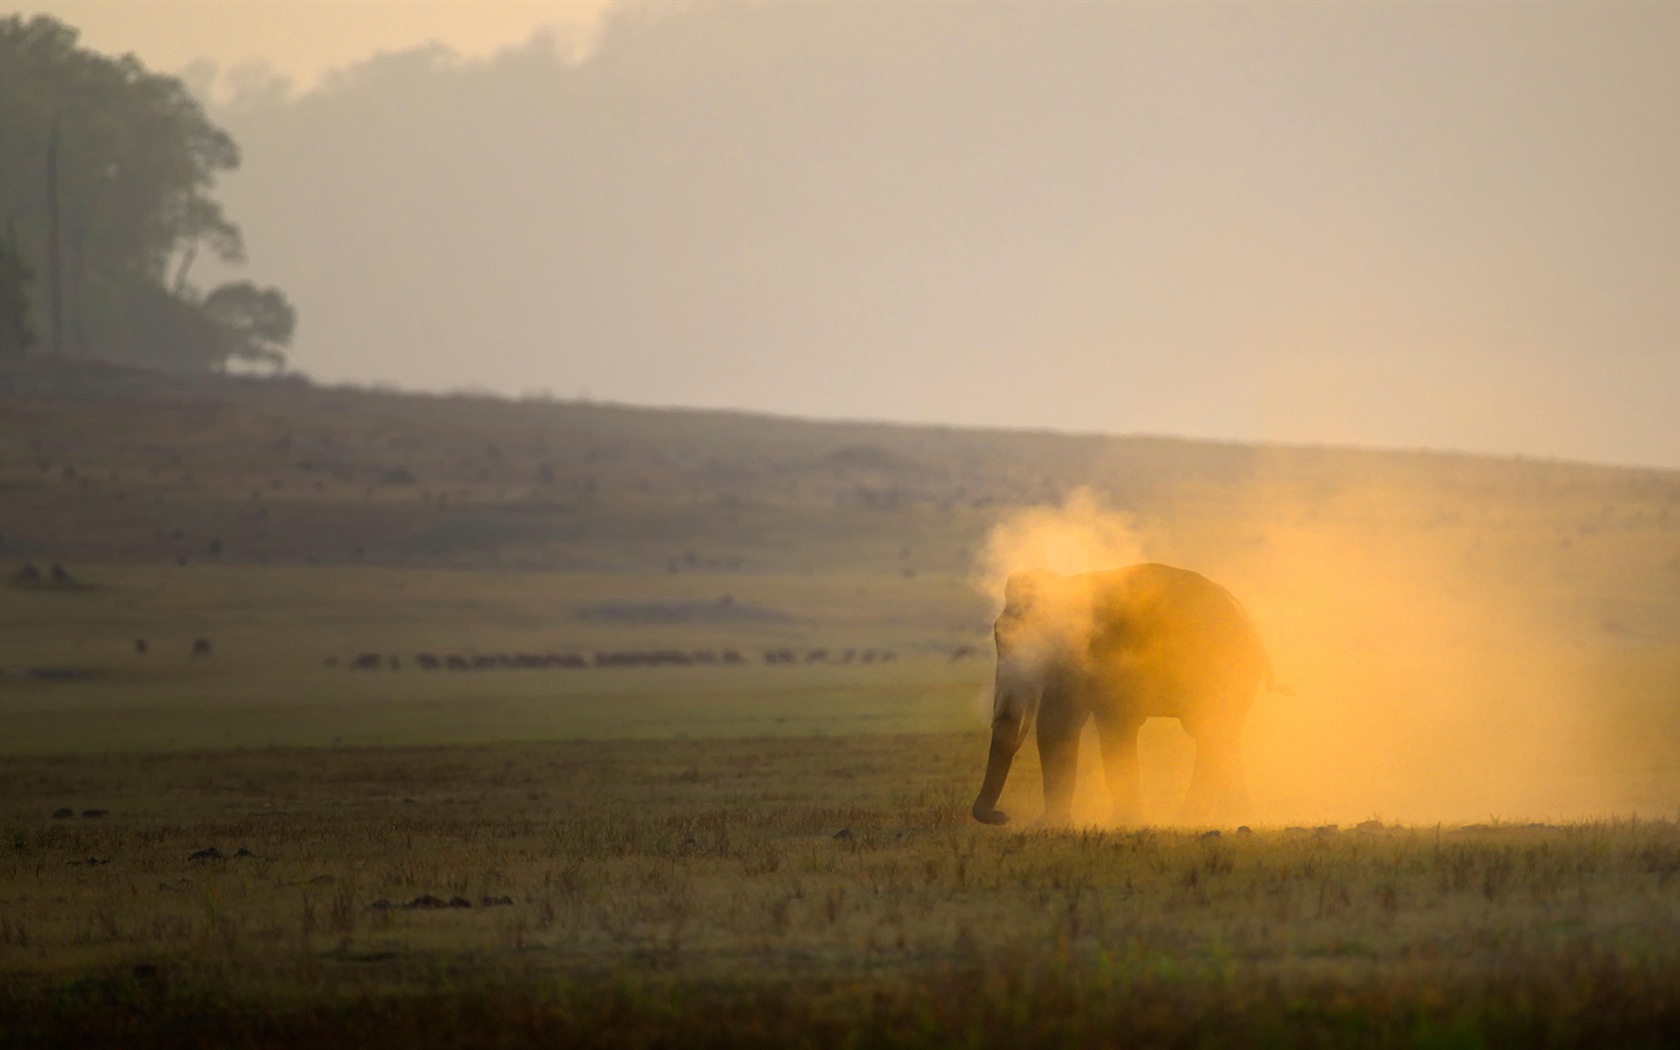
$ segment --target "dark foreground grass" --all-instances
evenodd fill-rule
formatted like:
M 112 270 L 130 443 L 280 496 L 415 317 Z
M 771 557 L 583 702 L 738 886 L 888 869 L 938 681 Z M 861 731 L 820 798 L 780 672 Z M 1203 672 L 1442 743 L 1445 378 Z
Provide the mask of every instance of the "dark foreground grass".
M 1094 830 L 1035 832 L 974 826 L 963 813 L 985 740 L 969 736 L 882 736 L 0 758 L 0 1042 L 6 1045 L 479 1046 L 1136 1046 L 1671 1046 L 1680 1009 L 1680 828 L 1658 820 L 1520 826 Z M 1029 754 L 1005 804 L 1030 813 L 1036 773 Z
M 546 983 L 487 976 L 471 987 L 369 996 L 281 1010 L 209 991 L 175 990 L 165 977 L 124 974 L 92 976 L 54 987 L 13 986 L 0 995 L 10 1045 L 460 1046 L 743 1047 L 830 1046 L 1279 1046 L 1448 1047 L 1671 1046 L 1680 1027 L 1680 998 L 1671 972 L 1585 951 L 1568 959 L 1524 960 L 1499 973 L 1447 984 L 1426 978 L 1350 986 L 1330 980 L 1287 987 L 1262 975 L 1240 972 L 1223 981 L 1124 975 L 1052 962 L 1046 966 L 966 966 L 842 984 L 763 980 L 701 985 L 665 975 Z

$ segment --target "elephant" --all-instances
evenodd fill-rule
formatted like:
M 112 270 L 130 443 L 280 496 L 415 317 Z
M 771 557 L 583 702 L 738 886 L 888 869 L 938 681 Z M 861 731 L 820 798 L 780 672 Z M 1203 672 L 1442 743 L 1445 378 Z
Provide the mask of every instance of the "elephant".
M 1035 717 L 1044 784 L 1043 827 L 1070 822 L 1079 737 L 1086 720 L 1095 719 L 1116 823 L 1135 824 L 1141 819 L 1137 738 L 1148 717 L 1177 718 L 1196 742 L 1195 768 L 1180 819 L 1197 824 L 1214 816 L 1240 818 L 1248 806 L 1239 748 L 1241 727 L 1261 682 L 1272 683 L 1272 669 L 1260 636 L 1242 605 L 1227 590 L 1196 572 L 1159 564 L 1139 564 L 1123 568 L 1064 576 L 1042 570 L 1012 574 L 1005 585 L 1005 606 L 994 627 L 997 662 L 990 750 L 984 780 L 972 807 L 972 816 L 984 824 L 1005 825 L 1010 817 L 996 807 L 1014 757 Z

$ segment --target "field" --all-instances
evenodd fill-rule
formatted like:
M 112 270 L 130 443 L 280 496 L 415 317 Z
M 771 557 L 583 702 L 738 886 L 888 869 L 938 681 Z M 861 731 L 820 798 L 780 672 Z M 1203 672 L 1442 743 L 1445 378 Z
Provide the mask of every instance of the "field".
M 1427 454 L 1224 446 L 1159 439 L 967 432 L 471 398 L 429 398 L 229 380 L 180 381 L 111 369 L 37 366 L 0 373 L 0 1034 L 1 1045 L 526 1045 L 1667 1045 L 1680 1018 L 1680 519 L 1680 476 L 1657 471 Z M 997 572 L 1025 561 L 1066 567 L 1137 556 L 1197 566 L 1243 595 L 1290 689 L 1259 698 L 1247 734 L 1253 829 L 1174 826 L 1192 751 L 1174 723 L 1146 728 L 1145 828 L 1100 827 L 1102 785 L 1085 762 L 1077 829 L 983 828 L 966 816 L 984 761 L 989 628 Z M 1038 804 L 1036 757 L 1024 749 L 1003 806 L 1029 819 Z M 596 658 L 628 653 L 681 655 L 636 667 Z M 553 653 L 589 666 L 518 666 Z
M 12 1043 L 172 1042 L 498 1045 L 537 1041 L 632 1046 L 879 1042 L 912 1045 L 1074 1044 L 1658 1045 L 1679 1021 L 1680 830 L 1668 822 L 1601 822 L 1546 826 L 1298 828 L 1209 834 L 1175 829 L 999 834 L 968 822 L 962 807 L 978 742 L 968 736 L 906 736 L 239 751 L 14 759 L 5 766 L 1 942 L 10 976 L 0 999 Z

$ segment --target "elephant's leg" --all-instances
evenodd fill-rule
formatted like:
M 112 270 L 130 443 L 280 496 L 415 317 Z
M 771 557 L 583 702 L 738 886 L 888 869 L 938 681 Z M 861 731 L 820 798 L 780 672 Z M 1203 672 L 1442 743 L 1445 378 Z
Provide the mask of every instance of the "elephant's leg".
M 1240 819 L 1247 815 L 1248 805 L 1246 784 L 1241 765 L 1240 744 L 1240 726 L 1217 722 L 1185 725 L 1196 740 L 1196 755 L 1192 782 L 1181 813 L 1181 822 L 1189 824 L 1203 823 L 1213 819 Z
M 1105 777 L 1113 803 L 1112 822 L 1121 825 L 1142 824 L 1141 783 L 1138 755 L 1138 735 L 1144 720 L 1140 717 L 1099 711 L 1095 714 L 1104 764 Z
M 1075 782 L 1079 736 L 1086 714 L 1065 691 L 1046 689 L 1037 722 L 1037 739 L 1044 781 L 1045 811 L 1039 823 L 1046 826 L 1064 825 L 1070 823 Z

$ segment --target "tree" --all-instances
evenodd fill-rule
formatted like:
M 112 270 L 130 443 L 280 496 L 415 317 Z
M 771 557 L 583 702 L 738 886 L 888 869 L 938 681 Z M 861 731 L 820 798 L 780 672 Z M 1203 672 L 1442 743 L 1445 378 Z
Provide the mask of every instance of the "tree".
M 30 316 L 29 288 L 33 280 L 33 274 L 24 259 L 17 242 L 15 223 L 8 222 L 4 237 L 0 239 L 0 357 L 21 355 L 35 344 L 35 337 Z
M 220 285 L 203 301 L 204 312 L 219 325 L 227 341 L 226 348 L 228 358 L 272 365 L 278 367 L 284 364 L 283 348 L 290 343 L 296 324 L 295 310 L 280 292 L 273 287 L 260 289 L 249 281 L 242 281 Z
M 169 341 L 198 326 L 182 320 L 183 311 L 201 313 L 211 332 L 218 323 L 205 314 L 210 299 L 199 299 L 185 280 L 187 265 L 202 248 L 228 262 L 244 261 L 241 233 L 210 194 L 217 176 L 239 166 L 239 151 L 231 136 L 211 122 L 180 80 L 148 72 L 132 54 L 115 59 L 77 46 L 78 31 L 47 16 L 0 18 L 0 187 L 0 211 L 17 215 L 19 252 L 25 260 L 49 258 L 48 157 L 56 126 L 59 131 L 54 189 L 62 211 L 60 254 L 72 285 L 64 296 L 72 312 L 73 351 L 165 367 L 215 368 L 240 352 L 255 350 L 261 360 L 276 360 L 282 340 L 251 344 L 232 337 L 193 347 L 170 348 Z M 280 292 L 270 289 L 276 301 L 290 311 Z

